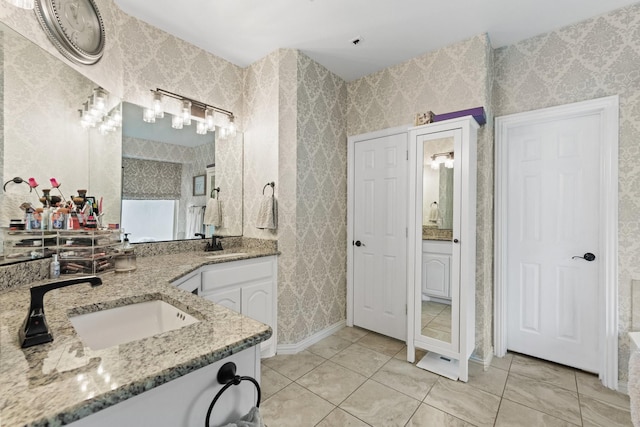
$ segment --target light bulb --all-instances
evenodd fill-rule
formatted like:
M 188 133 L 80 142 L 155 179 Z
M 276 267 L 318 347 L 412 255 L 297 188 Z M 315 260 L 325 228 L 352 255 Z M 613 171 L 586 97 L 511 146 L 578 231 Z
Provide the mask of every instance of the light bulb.
M 229 124 L 227 127 L 227 133 L 226 137 L 231 138 L 235 138 L 237 131 L 234 121 L 234 116 L 230 114 L 229 119 Z
M 156 118 L 164 118 L 164 111 L 162 103 L 162 94 L 154 90 L 153 95 L 153 108 L 155 115 Z
M 197 121 L 196 124 L 196 133 L 200 135 L 203 135 L 207 133 L 207 127 L 206 123 L 201 121 Z
M 156 116 L 154 110 L 149 108 L 144 108 L 143 113 L 143 120 L 148 123 L 155 123 Z
M 173 116 L 172 119 L 172 128 L 177 129 L 182 129 L 183 127 L 183 118 L 180 116 Z
M 185 100 L 183 101 L 182 114 L 182 121 L 183 125 L 187 125 L 187 126 L 191 125 L 191 101 Z
M 208 107 L 205 111 L 205 120 L 206 130 L 210 132 L 214 131 L 215 129 L 214 117 L 214 113 L 213 109 L 209 108 Z
M 34 0 L 5 0 L 9 3 L 20 8 L 27 9 L 34 9 Z

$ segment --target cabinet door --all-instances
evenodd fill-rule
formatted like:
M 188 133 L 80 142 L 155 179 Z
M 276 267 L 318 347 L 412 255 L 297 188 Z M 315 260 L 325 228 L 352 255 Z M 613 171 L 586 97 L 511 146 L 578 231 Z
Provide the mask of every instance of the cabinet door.
M 449 255 L 427 253 L 423 253 L 422 262 L 423 272 L 422 281 L 423 279 L 422 289 L 424 294 L 431 296 L 443 298 L 450 298 L 450 272 L 451 256 Z
M 241 297 L 242 301 L 242 314 L 268 325 L 272 326 L 273 318 L 273 304 L 272 299 L 273 285 L 271 281 L 260 282 L 242 287 L 242 293 Z
M 236 312 L 240 313 L 242 305 L 241 302 L 241 291 L 239 287 L 234 289 L 225 289 L 213 292 L 203 296 L 204 298 L 213 302 L 224 306 Z

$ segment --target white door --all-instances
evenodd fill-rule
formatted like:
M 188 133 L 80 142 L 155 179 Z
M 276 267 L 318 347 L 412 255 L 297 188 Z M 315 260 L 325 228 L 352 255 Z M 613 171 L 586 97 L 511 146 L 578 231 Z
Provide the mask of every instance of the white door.
M 407 331 L 406 308 L 407 182 L 407 135 L 404 133 L 356 142 L 354 155 L 353 258 L 353 324 L 398 339 L 405 340 Z
M 506 235 L 507 249 L 507 349 L 593 372 L 599 372 L 599 333 L 598 326 L 599 258 L 600 172 L 599 165 L 600 123 L 596 114 L 544 120 L 510 128 L 506 140 L 508 167 L 506 202 L 508 227 Z M 586 252 L 595 254 L 595 261 L 581 258 Z

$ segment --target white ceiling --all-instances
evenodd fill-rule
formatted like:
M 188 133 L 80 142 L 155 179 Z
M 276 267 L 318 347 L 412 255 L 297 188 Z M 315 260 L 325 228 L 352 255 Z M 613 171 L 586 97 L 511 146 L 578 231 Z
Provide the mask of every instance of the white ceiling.
M 279 48 L 296 48 L 346 80 L 350 81 L 419 55 L 482 33 L 488 33 L 493 47 L 500 47 L 637 2 L 637 0 L 344 0 L 158 0 L 151 1 L 132 0 L 114 0 L 123 11 L 240 66 L 245 67 Z M 361 37 L 361 42 L 355 47 L 350 41 Z

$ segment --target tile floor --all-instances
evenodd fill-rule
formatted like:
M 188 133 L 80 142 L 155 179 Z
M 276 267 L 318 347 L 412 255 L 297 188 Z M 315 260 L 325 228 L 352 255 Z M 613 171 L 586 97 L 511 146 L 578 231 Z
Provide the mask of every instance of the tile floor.
M 421 312 L 422 316 L 421 318 L 422 334 L 426 336 L 447 342 L 451 342 L 451 306 L 449 305 L 432 301 L 423 301 Z
M 330 427 L 402 426 L 412 427 L 469 426 L 631 426 L 628 396 L 603 388 L 596 376 L 561 366 L 520 355 L 509 354 L 503 359 L 494 359 L 487 372 L 479 365 L 471 362 L 469 383 L 455 382 L 418 368 L 406 362 L 406 349 L 402 342 L 361 329 L 347 327 L 296 355 L 279 355 L 262 361 L 262 413 L 267 427 L 307 426 Z

